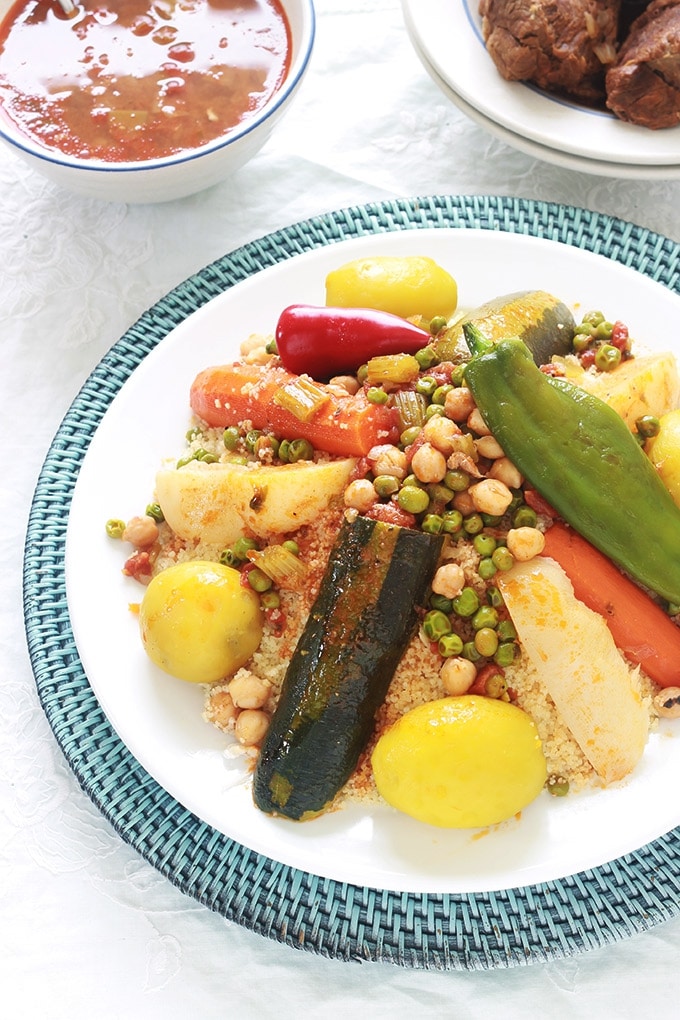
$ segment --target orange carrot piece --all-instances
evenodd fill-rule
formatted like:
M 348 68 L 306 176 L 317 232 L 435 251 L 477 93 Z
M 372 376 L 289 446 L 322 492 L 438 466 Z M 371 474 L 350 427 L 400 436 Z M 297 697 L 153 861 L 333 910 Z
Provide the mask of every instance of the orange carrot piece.
M 620 651 L 633 663 L 639 665 L 648 676 L 662 687 L 680 686 L 680 630 L 657 603 L 628 578 L 607 558 L 571 528 L 561 523 L 555 523 L 546 532 L 543 556 L 552 558 L 562 567 L 572 583 L 576 597 L 604 618 Z
M 211 367 L 198 374 L 191 387 L 190 404 L 194 413 L 212 427 L 226 427 L 247 420 L 257 429 L 269 429 L 281 439 L 306 438 L 316 449 L 340 456 L 363 456 L 375 445 L 396 441 L 398 436 L 396 411 L 391 407 L 370 403 L 362 389 L 355 395 L 339 396 L 328 387 L 328 398 L 308 422 L 302 421 L 292 413 L 273 402 L 274 394 L 297 377 L 278 366 L 260 366 L 235 363 L 230 365 Z

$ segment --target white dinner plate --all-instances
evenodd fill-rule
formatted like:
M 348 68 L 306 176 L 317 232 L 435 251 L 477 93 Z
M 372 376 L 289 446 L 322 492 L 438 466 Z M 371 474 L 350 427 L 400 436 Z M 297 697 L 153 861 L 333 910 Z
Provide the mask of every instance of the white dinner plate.
M 656 167 L 660 174 L 663 167 L 680 168 L 680 127 L 655 131 L 620 121 L 608 112 L 593 109 L 546 93 L 527 83 L 505 81 L 498 72 L 484 45 L 477 0 L 401 0 L 407 30 L 420 55 L 430 63 L 441 79 L 471 107 L 492 122 L 506 129 L 519 139 L 528 139 L 543 146 L 544 158 L 557 163 L 561 152 L 602 163 L 611 163 L 614 176 L 618 167 Z
M 292 302 L 323 303 L 325 274 L 348 259 L 369 254 L 425 254 L 433 257 L 458 279 L 461 304 L 474 306 L 494 296 L 530 287 L 551 290 L 576 309 L 601 308 L 608 317 L 623 319 L 638 340 L 664 347 L 673 341 L 669 324 L 680 322 L 680 297 L 633 270 L 600 256 L 544 239 L 487 230 L 427 229 L 370 235 L 330 244 L 260 271 L 215 298 L 177 325 L 132 373 L 106 411 L 86 453 L 74 491 L 66 541 L 66 588 L 75 641 L 86 675 L 108 719 L 132 753 L 165 790 L 206 823 L 249 848 L 283 864 L 332 879 L 380 889 L 452 893 L 504 889 L 539 883 L 592 868 L 641 846 L 680 824 L 676 779 L 680 771 L 680 743 L 676 724 L 663 723 L 651 737 L 642 763 L 628 781 L 608 789 L 560 799 L 542 795 L 516 819 L 485 831 L 448 831 L 427 827 L 384 807 L 355 806 L 303 824 L 267 817 L 252 806 L 250 777 L 242 759 L 225 753 L 229 739 L 202 720 L 203 690 L 161 674 L 145 657 L 130 604 L 140 600 L 141 587 L 121 573 L 125 550 L 105 535 L 104 524 L 109 517 L 128 518 L 143 511 L 153 494 L 154 474 L 162 460 L 181 451 L 189 418 L 188 393 L 195 374 L 206 366 L 232 359 L 241 340 L 253 332 L 271 332 L 282 308 Z

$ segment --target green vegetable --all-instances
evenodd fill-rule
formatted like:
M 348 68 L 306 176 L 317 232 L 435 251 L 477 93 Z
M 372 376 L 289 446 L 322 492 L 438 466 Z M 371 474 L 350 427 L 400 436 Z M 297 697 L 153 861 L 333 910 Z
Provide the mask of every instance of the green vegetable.
M 262 746 L 254 778 L 254 802 L 263 811 L 301 821 L 322 812 L 351 775 L 373 731 L 375 714 L 384 700 L 389 683 L 416 625 L 418 608 L 425 604 L 442 545 L 442 538 L 361 517 L 344 522 L 334 547 L 323 582 L 288 668 L 278 704 Z
M 638 582 L 670 601 L 680 602 L 680 511 L 651 463 L 620 416 L 603 401 L 561 378 L 548 376 L 537 368 L 526 345 L 517 339 L 507 339 L 488 347 L 473 327 L 466 331 L 474 355 L 466 368 L 466 380 L 488 427 L 519 471 L 564 520 Z M 501 570 L 505 566 L 496 560 L 497 549 L 493 560 Z
M 454 324 L 433 343 L 439 360 L 467 361 L 468 354 L 464 333 L 464 325 L 470 323 L 477 328 L 482 336 L 493 342 L 511 336 L 517 336 L 525 342 L 537 364 L 549 363 L 553 355 L 565 355 L 571 352 L 575 321 L 567 306 L 552 295 L 543 291 L 537 290 L 516 293 L 500 297 L 486 303 Z

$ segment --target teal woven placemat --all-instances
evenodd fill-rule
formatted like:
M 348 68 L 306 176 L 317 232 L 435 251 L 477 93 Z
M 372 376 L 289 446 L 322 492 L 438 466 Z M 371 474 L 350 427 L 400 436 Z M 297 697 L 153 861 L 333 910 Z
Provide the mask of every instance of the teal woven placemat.
M 64 552 L 68 515 L 75 481 L 92 436 L 123 383 L 166 334 L 200 306 L 257 271 L 315 248 L 367 234 L 424 228 L 483 229 L 533 235 L 599 253 L 635 269 L 680 294 L 679 246 L 670 240 L 629 223 L 577 208 L 504 197 L 436 196 L 356 206 L 299 223 L 242 246 L 185 281 L 141 316 L 100 362 L 72 404 L 51 445 L 36 487 L 27 533 L 24 567 L 24 605 L 28 646 L 40 700 L 56 738 L 78 782 L 123 839 L 178 888 L 212 910 L 264 936 L 296 948 L 347 961 L 380 961 L 406 967 L 446 970 L 506 967 L 573 955 L 628 937 L 677 915 L 680 902 L 680 828 L 611 864 L 558 881 L 503 892 L 459 895 L 380 891 L 326 879 L 274 862 L 229 839 L 186 810 L 145 772 L 114 732 L 92 692 L 77 653 L 67 607 L 64 570 Z

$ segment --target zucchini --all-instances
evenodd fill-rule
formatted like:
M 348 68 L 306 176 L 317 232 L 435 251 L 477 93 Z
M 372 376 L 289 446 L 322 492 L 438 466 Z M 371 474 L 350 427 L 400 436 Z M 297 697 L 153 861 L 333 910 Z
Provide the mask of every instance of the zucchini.
M 320 814 L 349 779 L 371 737 L 375 723 L 375 715 L 384 700 L 390 681 L 416 626 L 419 608 L 425 604 L 444 538 L 359 516 L 355 521 L 344 521 L 333 549 L 322 584 L 285 675 L 281 695 L 262 746 L 254 776 L 253 799 L 260 810 L 301 821 Z
M 565 355 L 571 352 L 575 325 L 573 315 L 565 304 L 549 293 L 539 290 L 514 293 L 491 300 L 453 323 L 433 344 L 439 360 L 451 360 L 458 363 L 468 361 L 469 353 L 463 331 L 464 324 L 473 324 L 484 338 L 494 342 L 514 336 L 521 338 L 531 352 L 537 366 L 549 363 L 553 355 Z

